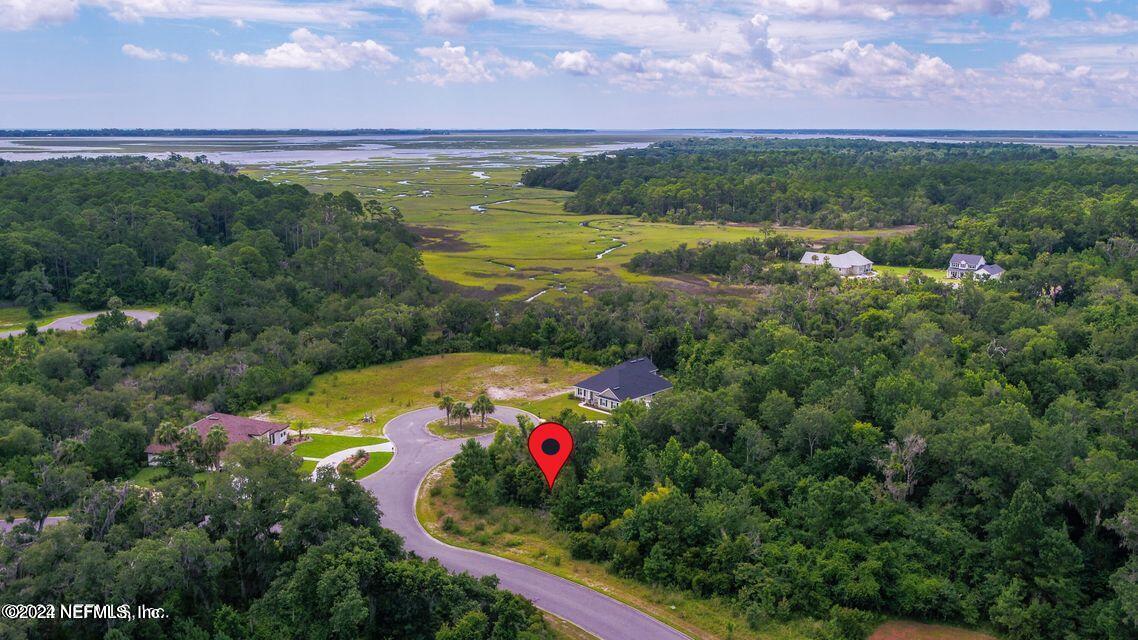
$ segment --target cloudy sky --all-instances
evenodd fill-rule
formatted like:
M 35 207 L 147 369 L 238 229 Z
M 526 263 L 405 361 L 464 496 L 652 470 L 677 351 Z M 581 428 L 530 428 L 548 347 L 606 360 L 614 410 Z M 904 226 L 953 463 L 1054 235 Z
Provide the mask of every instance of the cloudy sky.
M 711 127 L 900 127 L 1138 129 L 1138 0 L 266 0 L 0 0 L 0 127 L 577 127 L 600 128 Z

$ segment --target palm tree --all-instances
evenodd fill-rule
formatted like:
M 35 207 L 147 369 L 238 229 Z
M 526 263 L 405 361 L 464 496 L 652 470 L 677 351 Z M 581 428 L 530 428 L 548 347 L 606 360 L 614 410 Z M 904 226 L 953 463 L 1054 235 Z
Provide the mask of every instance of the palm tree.
M 163 420 L 155 430 L 155 440 L 160 444 L 172 447 L 172 456 L 177 457 L 182 456 L 181 446 L 182 430 L 172 422 Z
M 456 402 L 451 409 L 451 414 L 459 419 L 459 427 L 463 427 L 463 420 L 471 415 L 470 408 L 463 402 Z
M 155 439 L 159 444 L 168 445 L 176 445 L 180 439 L 181 433 L 179 428 L 169 421 L 162 421 L 155 431 Z
M 439 402 L 438 407 L 446 412 L 446 424 L 449 424 L 455 404 L 454 398 L 445 394 Z
M 290 426 L 297 434 L 298 439 L 303 440 L 304 431 L 308 426 L 306 421 L 302 420 L 297 420 L 292 422 Z
M 484 391 L 475 399 L 470 409 L 481 416 L 481 427 L 485 428 L 485 420 L 486 414 L 495 412 L 496 408 L 492 401 Z
M 220 458 L 221 454 L 227 447 L 229 442 L 226 430 L 220 425 L 214 425 L 208 433 L 203 444 L 203 450 L 213 468 L 220 468 Z

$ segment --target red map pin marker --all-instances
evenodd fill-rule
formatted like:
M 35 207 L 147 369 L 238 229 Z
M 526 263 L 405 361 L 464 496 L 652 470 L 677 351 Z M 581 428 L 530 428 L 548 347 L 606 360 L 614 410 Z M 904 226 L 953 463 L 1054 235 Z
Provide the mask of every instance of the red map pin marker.
M 544 475 L 551 490 L 557 476 L 572 452 L 573 446 L 573 437 L 567 428 L 560 424 L 552 422 L 546 422 L 537 426 L 530 434 L 528 440 L 528 447 L 530 454 Z

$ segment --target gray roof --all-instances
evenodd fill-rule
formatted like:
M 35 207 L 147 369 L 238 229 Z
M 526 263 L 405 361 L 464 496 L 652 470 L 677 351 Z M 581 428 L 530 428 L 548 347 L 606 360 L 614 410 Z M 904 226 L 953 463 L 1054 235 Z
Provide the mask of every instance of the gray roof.
M 657 366 L 648 358 L 637 358 L 605 370 L 574 385 L 599 394 L 609 389 L 618 401 L 638 398 L 672 388 L 672 384 L 657 373 Z
M 991 275 L 998 275 L 1004 273 L 1006 270 L 997 264 L 993 263 L 991 264 L 987 264 L 977 270 L 979 272 L 985 272 Z
M 968 268 L 975 269 L 985 260 L 983 256 L 972 254 L 953 254 L 950 260 L 950 265 L 954 267 L 958 265 L 962 260 L 968 264 Z

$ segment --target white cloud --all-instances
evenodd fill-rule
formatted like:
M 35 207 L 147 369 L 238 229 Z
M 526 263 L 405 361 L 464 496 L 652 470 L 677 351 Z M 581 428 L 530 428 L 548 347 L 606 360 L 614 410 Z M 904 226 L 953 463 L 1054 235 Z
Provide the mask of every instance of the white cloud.
M 488 16 L 495 8 L 493 0 L 413 0 L 412 6 L 415 11 L 423 20 L 429 32 L 442 34 L 461 33 L 465 28 L 470 23 Z
M 266 50 L 259 54 L 241 52 L 228 56 L 222 52 L 216 52 L 212 55 L 216 60 L 231 62 L 239 65 L 266 68 L 320 70 L 344 70 L 357 66 L 373 69 L 381 69 L 389 66 L 400 59 L 389 48 L 370 39 L 362 41 L 342 42 L 333 36 L 319 36 L 304 28 L 298 28 L 290 34 L 290 41 Z
M 509 57 L 494 49 L 484 54 L 474 54 L 481 57 L 490 68 L 499 70 L 495 73 L 509 75 L 522 80 L 540 75 L 544 73 L 534 62 Z
M 1062 69 L 1061 65 L 1050 61 L 1041 56 L 1031 53 L 1025 53 L 1020 55 L 1007 66 L 1008 70 L 1014 73 L 1020 73 L 1032 75 L 1053 75 L 1059 73 Z
M 640 14 L 661 13 L 666 13 L 669 9 L 666 0 L 585 0 L 586 4 L 608 10 L 621 11 Z
M 1050 14 L 1050 0 L 758 0 L 760 9 L 771 13 L 807 16 L 818 18 L 855 18 L 879 20 L 887 20 L 898 15 L 927 16 L 956 16 L 973 14 L 1010 15 L 1024 9 L 1031 18 L 1043 18 Z
M 916 98 L 925 99 L 960 95 L 961 82 L 958 72 L 940 58 L 921 53 L 914 53 L 894 43 L 884 46 L 849 41 L 839 48 L 815 53 L 793 61 L 776 63 L 776 68 L 790 87 L 815 95 L 841 95 L 865 98 Z
M 159 49 L 147 49 L 133 44 L 127 43 L 121 47 L 122 53 L 130 57 L 142 60 L 153 61 L 172 60 L 178 62 L 186 62 L 190 59 L 186 55 L 174 52 L 166 52 Z
M 22 30 L 45 24 L 65 22 L 75 18 L 80 7 L 89 7 L 103 10 L 115 19 L 124 22 L 140 22 L 146 19 L 223 19 L 238 24 L 246 22 L 269 22 L 287 24 L 325 24 L 348 25 L 374 20 L 374 15 L 360 7 L 359 3 L 348 0 L 339 0 L 331 2 L 287 2 L 283 0 L 0 0 L 0 29 Z
M 825 18 L 844 17 L 867 18 L 879 20 L 887 20 L 895 15 L 895 11 L 877 2 L 864 2 L 856 0 L 760 0 L 758 4 L 763 10 L 771 12 Z
M 0 29 L 7 30 L 24 30 L 43 24 L 57 23 L 71 20 L 74 16 L 78 7 L 78 0 L 0 0 Z
M 464 45 L 452 45 L 448 40 L 438 47 L 420 47 L 415 52 L 423 59 L 417 66 L 419 73 L 412 78 L 418 81 L 443 86 L 450 84 L 491 82 L 503 76 L 510 76 L 523 79 L 539 75 L 541 71 L 533 62 L 509 57 L 495 49 L 486 52 L 468 51 Z
M 660 60 L 651 65 L 653 69 L 657 70 L 664 74 L 668 74 L 688 80 L 714 80 L 730 78 L 735 76 L 736 69 L 732 65 L 709 53 L 698 53 L 685 58 Z
M 557 53 L 553 61 L 553 68 L 575 75 L 594 75 L 600 72 L 600 68 L 597 60 L 595 56 L 587 50 L 582 49 L 575 51 L 562 51 Z
M 768 67 L 772 64 L 777 54 L 778 45 L 777 40 L 772 39 L 769 34 L 769 18 L 761 14 L 755 14 L 751 19 L 743 23 L 741 32 L 751 57 L 758 62 L 761 66 Z
M 429 61 L 435 70 L 419 74 L 416 79 L 425 82 L 429 82 L 440 86 L 451 83 L 469 83 L 488 82 L 495 79 L 480 61 L 472 60 L 467 54 L 464 46 L 452 46 L 449 41 L 438 47 L 426 47 L 415 49 L 419 55 Z
M 1103 16 L 1093 16 L 1088 20 L 1057 20 L 1034 24 L 1016 23 L 1011 26 L 1011 30 L 1019 34 L 1037 38 L 1046 38 L 1050 39 L 1086 36 L 1120 36 L 1138 33 L 1138 19 L 1128 17 L 1115 13 L 1108 13 Z
M 863 98 L 927 99 L 941 97 L 959 97 L 964 95 L 962 75 L 940 58 L 912 52 L 896 44 L 881 46 L 850 41 L 837 48 L 791 55 L 771 46 L 768 39 L 758 38 L 764 47 L 756 56 L 754 51 L 716 54 L 706 52 L 676 57 L 658 57 L 648 50 L 641 50 L 637 55 L 618 53 L 599 66 L 599 71 L 613 83 L 633 89 L 664 89 L 673 93 L 689 93 L 700 90 L 710 93 L 773 97 L 796 96 L 845 96 Z M 761 36 L 763 22 L 760 18 L 751 24 Z
M 224 19 L 235 23 L 252 22 L 272 22 L 288 24 L 334 24 L 347 25 L 375 19 L 370 13 L 359 8 L 357 3 L 340 0 L 331 2 L 287 2 L 283 0 L 79 0 L 83 5 L 103 8 L 119 21 L 139 22 L 149 18 L 166 19 Z
M 645 59 L 651 56 L 651 50 L 642 50 L 638 56 L 634 56 L 625 52 L 621 52 L 613 55 L 610 59 L 610 63 L 616 71 L 626 73 L 643 73 L 646 69 Z

